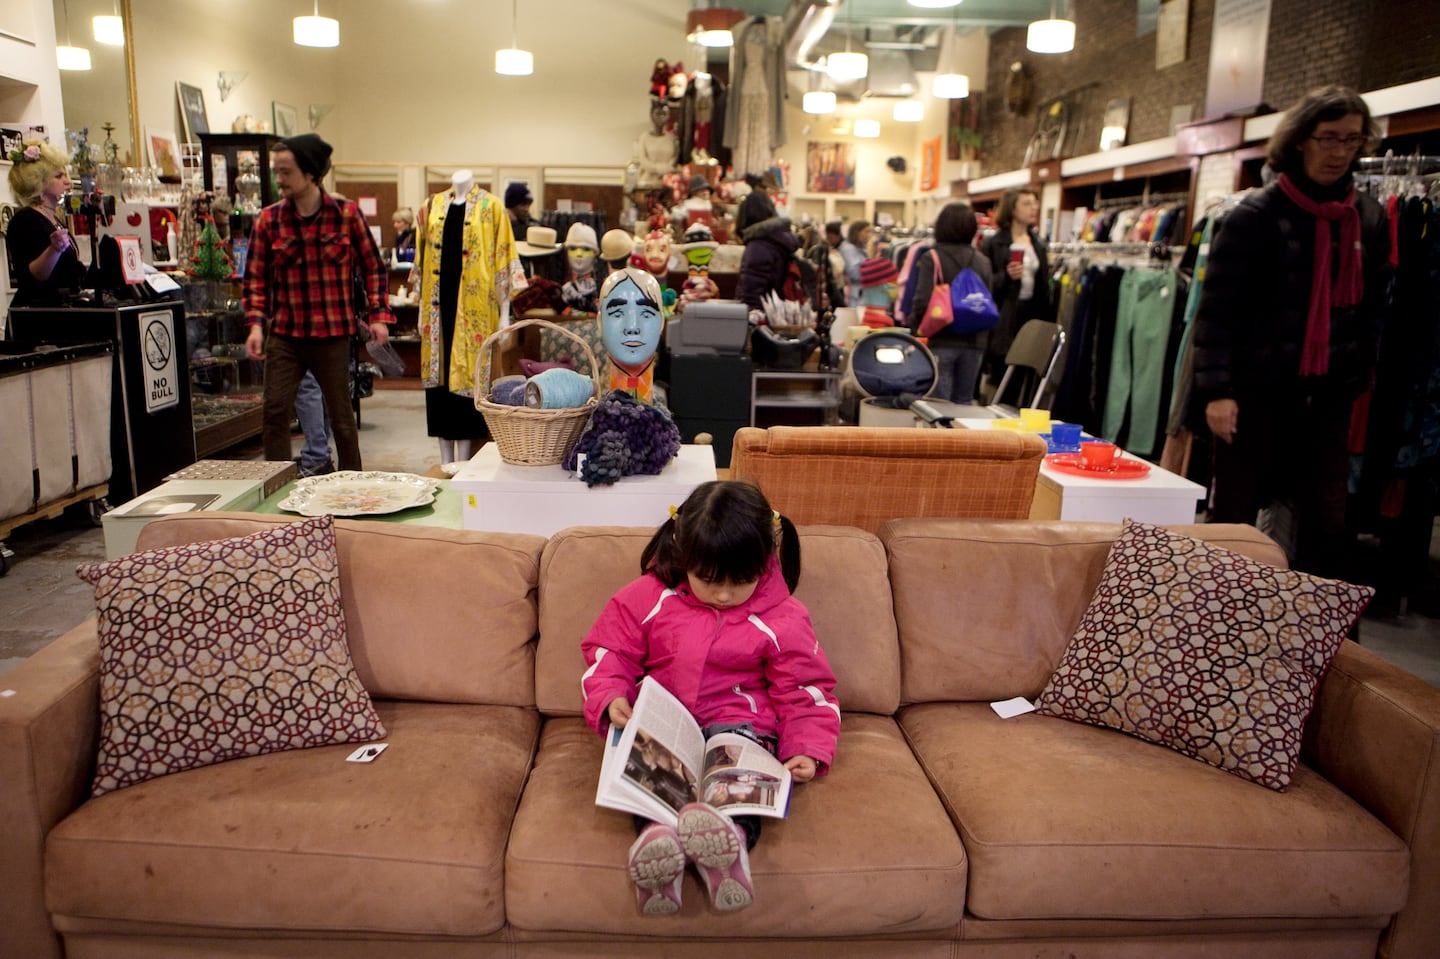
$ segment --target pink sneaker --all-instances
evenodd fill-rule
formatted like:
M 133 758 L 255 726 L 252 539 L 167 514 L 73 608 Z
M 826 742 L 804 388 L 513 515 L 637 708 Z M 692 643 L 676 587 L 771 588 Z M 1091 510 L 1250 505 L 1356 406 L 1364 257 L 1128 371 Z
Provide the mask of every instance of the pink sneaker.
M 750 906 L 755 899 L 745 840 L 738 827 L 713 807 L 704 803 L 689 803 L 679 812 L 678 833 L 686 858 L 695 865 L 708 890 L 713 907 L 719 911 L 734 911 Z
M 681 904 L 681 886 L 685 865 L 685 856 L 676 830 L 667 824 L 653 823 L 642 831 L 630 848 L 628 858 L 628 873 L 635 886 L 637 902 L 642 913 L 648 915 L 672 915 L 679 911 Z

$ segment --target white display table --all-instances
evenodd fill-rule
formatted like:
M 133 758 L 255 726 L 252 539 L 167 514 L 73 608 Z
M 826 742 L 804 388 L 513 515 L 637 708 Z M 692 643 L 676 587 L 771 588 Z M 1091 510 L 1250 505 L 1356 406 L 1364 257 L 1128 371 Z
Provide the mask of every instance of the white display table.
M 1042 462 L 1030 515 L 1030 519 L 1054 519 L 1120 522 L 1126 517 L 1154 524 L 1187 524 L 1196 522 L 1196 514 L 1206 493 L 1204 487 L 1152 464 L 1149 475 L 1141 479 L 1131 480 L 1094 479 L 1055 471 Z M 967 429 L 994 429 L 995 419 L 957 418 L 954 424 Z M 1124 452 L 1126 458 L 1140 459 Z
M 252 511 L 262 501 L 264 482 L 263 478 L 225 480 L 211 479 L 170 481 L 164 483 L 102 515 L 107 560 L 113 560 L 135 552 L 137 537 L 146 524 L 162 516 L 185 512 L 208 511 Z
M 657 476 L 629 476 L 610 486 L 587 487 L 577 476 L 557 466 L 520 466 L 503 463 L 496 445 L 489 442 L 453 476 L 451 487 L 461 494 L 464 529 L 538 534 L 548 537 L 567 527 L 587 525 L 607 525 L 657 527 L 664 521 L 672 504 L 678 506 L 699 484 L 717 479 L 713 448 L 709 446 L 683 445 L 678 456 Z

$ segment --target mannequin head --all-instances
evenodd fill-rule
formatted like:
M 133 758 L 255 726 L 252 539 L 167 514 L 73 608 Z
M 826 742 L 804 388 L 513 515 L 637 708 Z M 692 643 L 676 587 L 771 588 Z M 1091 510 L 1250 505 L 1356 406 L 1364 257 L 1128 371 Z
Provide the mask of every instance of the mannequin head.
M 653 275 L 662 276 L 667 272 L 671 249 L 670 235 L 660 230 L 654 230 L 647 235 L 644 245 L 643 257 L 647 268 Z
M 664 99 L 652 99 L 650 109 L 650 118 L 652 126 L 652 134 L 661 135 L 669 118 L 669 108 Z
M 570 271 L 573 276 L 586 276 L 593 272 L 598 252 L 598 243 L 594 229 L 582 223 L 576 222 L 571 225 L 566 235 L 565 246 Z
M 682 66 L 677 65 L 677 69 L 670 76 L 668 82 L 668 95 L 670 99 L 678 100 L 684 97 L 688 87 L 688 78 Z
M 664 325 L 663 296 L 659 283 L 650 273 L 630 267 L 624 267 L 610 274 L 601 287 L 598 299 L 603 344 L 612 361 L 621 368 L 634 371 L 644 369 L 656 355 Z

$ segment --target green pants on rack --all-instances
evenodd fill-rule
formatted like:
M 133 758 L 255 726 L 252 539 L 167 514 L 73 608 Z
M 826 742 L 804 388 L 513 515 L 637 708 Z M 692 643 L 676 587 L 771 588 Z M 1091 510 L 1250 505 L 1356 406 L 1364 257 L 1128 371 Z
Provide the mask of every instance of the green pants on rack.
M 1102 424 L 1102 436 L 1108 441 L 1119 442 L 1128 409 L 1129 425 L 1124 445 L 1130 452 L 1143 456 L 1152 455 L 1161 412 L 1165 362 L 1178 278 L 1173 270 L 1130 269 L 1122 276 L 1110 370 L 1110 375 Z

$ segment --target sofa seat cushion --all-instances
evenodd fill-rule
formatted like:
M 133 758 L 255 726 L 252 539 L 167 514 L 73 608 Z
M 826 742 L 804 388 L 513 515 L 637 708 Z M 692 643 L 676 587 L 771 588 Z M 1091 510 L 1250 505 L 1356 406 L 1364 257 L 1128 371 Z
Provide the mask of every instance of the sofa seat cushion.
M 539 715 L 526 708 L 376 701 L 390 747 L 370 764 L 346 763 L 353 746 L 327 747 L 253 757 L 155 779 L 87 802 L 51 831 L 46 846 L 46 903 L 55 916 L 177 924 L 225 930 L 268 929 L 304 934 L 329 931 L 465 936 L 489 934 L 504 925 L 503 854 L 512 818 L 538 736 Z
M 954 828 L 891 717 L 845 713 L 837 759 L 828 775 L 796 787 L 787 820 L 764 820 L 762 834 L 750 857 L 757 903 L 738 916 L 714 913 L 693 870 L 686 872 L 681 913 L 661 921 L 640 915 L 626 870 L 626 853 L 636 834 L 630 815 L 593 806 L 602 753 L 601 740 L 577 717 L 547 719 L 534 769 L 519 808 L 507 855 L 506 898 L 509 920 L 518 930 L 727 939 L 737 937 L 843 937 L 885 931 L 891 935 L 958 930 L 966 895 L 966 856 Z
M 1300 766 L 1289 790 L 1281 794 L 1119 732 L 1034 714 L 1001 721 L 986 703 L 934 703 L 908 707 L 898 716 L 902 728 L 958 826 L 971 863 L 967 908 L 973 916 L 991 919 L 1091 918 L 1096 919 L 1176 919 L 1246 917 L 1370 917 L 1394 913 L 1406 902 L 1410 854 L 1402 842 L 1370 814 L 1307 766 Z

